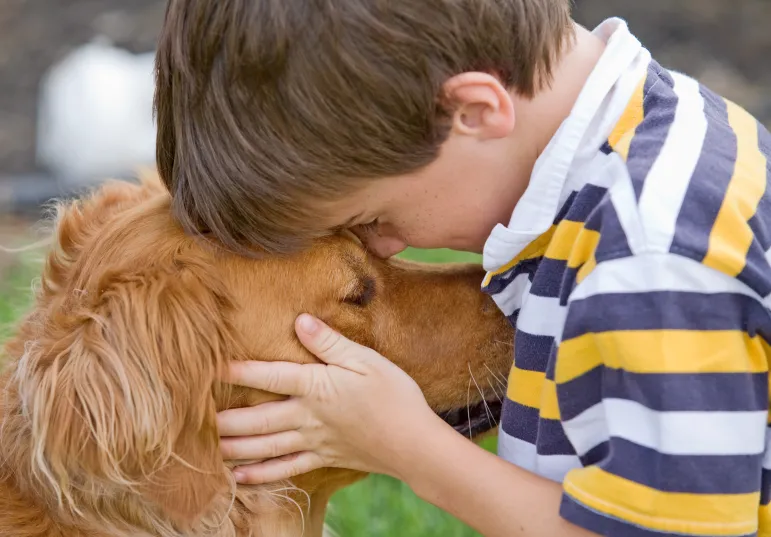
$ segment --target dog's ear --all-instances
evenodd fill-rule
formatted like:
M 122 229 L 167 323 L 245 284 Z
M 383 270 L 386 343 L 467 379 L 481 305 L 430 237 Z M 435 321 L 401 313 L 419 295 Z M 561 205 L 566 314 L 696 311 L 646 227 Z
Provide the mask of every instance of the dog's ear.
M 240 352 L 226 317 L 231 304 L 224 289 L 216 289 L 211 272 L 191 261 L 178 264 L 173 271 L 149 268 L 137 274 L 106 274 L 94 291 L 85 291 L 62 312 L 53 312 L 41 322 L 41 336 L 29 346 L 17 369 L 19 388 L 31 425 L 31 441 L 34 451 L 33 468 L 40 479 L 74 510 L 83 499 L 83 491 L 123 491 L 155 504 L 160 512 L 180 528 L 189 526 L 212 510 L 212 499 L 233 485 L 219 453 L 214 400 L 226 359 Z

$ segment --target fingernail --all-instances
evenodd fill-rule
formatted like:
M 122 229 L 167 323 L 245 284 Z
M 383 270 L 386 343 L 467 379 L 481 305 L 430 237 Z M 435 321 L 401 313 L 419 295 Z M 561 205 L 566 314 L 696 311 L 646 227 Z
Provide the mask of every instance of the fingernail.
M 300 329 L 307 334 L 312 335 L 318 328 L 318 323 L 315 318 L 310 315 L 306 314 L 302 314 L 298 320 L 298 325 Z
M 246 481 L 247 477 L 245 473 L 241 471 L 235 470 L 233 473 L 235 479 L 237 483 L 242 483 Z

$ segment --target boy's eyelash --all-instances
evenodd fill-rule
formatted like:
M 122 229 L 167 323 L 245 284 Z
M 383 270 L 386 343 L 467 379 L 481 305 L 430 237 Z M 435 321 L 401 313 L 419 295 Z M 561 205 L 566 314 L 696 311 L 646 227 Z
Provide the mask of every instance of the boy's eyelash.
M 375 229 L 378 225 L 379 223 L 377 218 L 367 223 L 361 224 L 358 226 L 365 230 L 369 231 Z

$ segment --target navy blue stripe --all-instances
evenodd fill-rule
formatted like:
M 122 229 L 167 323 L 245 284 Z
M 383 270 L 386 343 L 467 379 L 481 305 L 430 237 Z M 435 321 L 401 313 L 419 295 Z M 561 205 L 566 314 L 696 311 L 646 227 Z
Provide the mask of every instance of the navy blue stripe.
M 568 382 L 557 384 L 557 393 L 561 419 L 567 421 L 574 418 L 590 408 L 601 402 L 603 398 L 603 388 L 604 366 L 599 366 Z
M 766 185 L 766 189 L 760 201 L 756 212 L 748 222 L 754 234 L 762 249 L 765 251 L 771 248 L 771 189 L 767 186 L 771 180 L 771 134 L 763 125 L 758 122 L 758 141 L 759 149 L 766 158 L 767 162 Z
M 675 83 L 673 78 L 668 70 L 663 68 L 659 63 L 652 59 L 650 67 L 654 69 L 661 80 L 665 82 L 670 88 L 674 88 Z
M 769 180 L 771 180 L 771 132 L 763 125 L 758 122 L 758 133 L 759 147 L 761 152 L 766 156 L 767 160 L 767 167 L 769 174 Z
M 761 488 L 760 505 L 765 506 L 771 503 L 771 470 L 763 468 L 761 476 Z
M 604 368 L 602 382 L 603 397 L 630 400 L 656 411 L 762 411 L 769 409 L 768 385 L 769 381 L 768 373 L 749 373 L 639 374 L 613 368 Z
M 536 444 L 536 450 L 539 455 L 575 455 L 576 453 L 572 443 L 568 440 L 561 422 L 557 420 L 543 419 L 539 420 Z
M 519 404 L 505 397 L 503 403 L 500 426 L 505 433 L 513 437 L 531 444 L 535 445 L 537 438 L 539 419 L 539 410 Z
M 708 250 L 710 234 L 724 199 L 728 186 L 733 175 L 737 153 L 737 137 L 728 122 L 727 106 L 724 100 L 706 87 L 700 85 L 700 92 L 705 102 L 705 113 L 707 120 L 707 129 L 700 156 L 689 184 L 677 219 L 671 251 L 685 254 L 702 262 Z
M 515 363 L 518 368 L 524 370 L 542 372 L 546 371 L 548 360 L 554 346 L 554 338 L 550 336 L 538 335 L 533 335 L 521 330 L 517 330 L 514 341 L 514 347 Z
M 545 370 L 546 379 L 551 380 L 555 380 L 556 359 L 557 349 L 556 344 L 552 347 L 547 364 L 546 371 Z
M 598 403 L 604 398 L 622 399 L 636 402 L 650 409 L 659 411 L 763 411 L 769 408 L 768 386 L 769 380 L 768 373 L 634 373 L 620 369 L 599 366 L 578 377 L 557 386 L 560 414 L 563 420 L 570 420 Z
M 566 520 L 578 526 L 603 536 L 614 537 L 686 537 L 685 535 L 651 530 L 601 514 L 582 504 L 567 494 L 563 494 L 560 510 L 560 515 Z M 757 533 L 752 533 L 734 537 L 757 537 Z M 710 534 L 702 533 L 706 536 Z
M 627 159 L 627 165 L 637 200 L 639 200 L 644 182 L 652 166 L 662 149 L 671 126 L 674 121 L 678 98 L 672 87 L 665 83 L 656 83 L 660 80 L 658 69 L 652 65 L 649 69 L 648 77 L 645 84 L 646 88 L 643 103 L 643 120 L 638 126 L 632 139 Z
M 587 184 L 579 191 L 577 196 L 566 216 L 566 220 L 577 222 L 586 222 L 587 229 L 598 230 L 590 227 L 587 220 L 590 215 L 602 201 L 607 192 L 606 188 L 590 184 Z
M 566 306 L 571 295 L 576 286 L 576 280 L 579 268 L 574 268 L 566 267 L 563 276 L 560 289 L 559 303 L 563 306 Z
M 601 152 L 609 156 L 612 152 L 613 154 L 613 149 L 609 143 L 608 141 L 605 141 L 600 148 Z
M 606 260 L 630 256 L 632 255 L 627 238 L 619 219 L 615 208 L 610 200 L 606 198 L 597 209 L 596 213 L 601 222 L 598 227 L 600 232 L 600 238 L 595 253 L 595 259 L 599 262 Z
M 771 247 L 771 191 L 767 188 L 759 202 L 755 214 L 747 221 L 753 233 L 755 239 L 763 252 L 767 250 Z
M 575 455 L 575 450 L 567 437 L 560 421 L 540 418 L 538 409 L 533 408 L 522 405 L 508 399 L 504 400 L 500 425 L 503 431 L 510 436 L 536 446 L 537 453 L 543 455 Z
M 746 264 L 742 271 L 737 277 L 752 288 L 762 296 L 767 296 L 771 291 L 771 268 L 765 256 L 766 251 L 771 247 L 771 189 L 768 188 L 771 181 L 771 135 L 765 127 L 758 123 L 758 138 L 760 151 L 765 155 L 767 160 L 766 177 L 766 188 L 755 213 L 748 222 L 755 238 L 746 256 Z
M 746 494 L 758 492 L 761 488 L 761 471 L 763 455 L 672 455 L 664 454 L 621 438 L 613 437 L 611 441 L 610 456 L 602 462 L 599 466 L 609 473 L 663 492 L 702 494 Z
M 761 296 L 766 296 L 771 294 L 771 280 L 769 277 L 771 270 L 765 256 L 765 251 L 760 245 L 757 240 L 753 240 L 746 255 L 746 263 L 742 270 L 736 277 L 740 281 L 747 285 Z
M 585 467 L 598 464 L 609 456 L 610 452 L 610 441 L 605 441 L 596 446 L 580 457 L 580 461 Z
M 643 96 L 645 97 L 651 90 L 660 80 L 661 67 L 654 59 L 648 64 L 646 78 L 643 89 Z
M 528 274 L 529 279 L 532 283 L 533 276 L 537 270 L 541 257 L 531 259 L 523 260 L 509 270 L 499 275 L 493 276 L 491 280 L 487 286 L 481 289 L 486 293 L 492 295 L 499 294 L 509 286 L 517 276 L 524 273 Z
M 570 209 L 576 197 L 577 193 L 576 191 L 571 192 L 566 200 L 560 208 L 553 222 L 554 225 L 560 224 L 558 223 L 563 220 Z
M 530 290 L 530 294 L 542 297 L 556 298 L 560 296 L 560 285 L 562 277 L 567 265 L 566 261 L 543 257 L 538 270 L 532 280 L 532 284 Z
M 701 293 L 678 291 L 654 291 L 641 293 L 614 293 L 595 295 L 571 302 L 561 340 L 566 341 L 590 332 L 595 333 L 624 330 L 646 330 L 669 329 L 694 330 L 742 330 L 754 336 L 768 319 L 768 313 L 764 306 L 754 298 L 746 295 L 730 293 Z

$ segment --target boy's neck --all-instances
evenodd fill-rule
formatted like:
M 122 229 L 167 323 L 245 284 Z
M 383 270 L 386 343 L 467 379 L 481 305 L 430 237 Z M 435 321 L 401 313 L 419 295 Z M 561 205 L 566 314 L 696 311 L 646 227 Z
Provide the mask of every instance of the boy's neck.
M 514 101 L 517 118 L 517 134 L 514 138 L 520 140 L 533 140 L 528 152 L 533 160 L 532 165 L 544 150 L 560 126 L 569 115 L 588 78 L 605 50 L 606 44 L 585 28 L 575 23 L 575 38 L 570 48 L 563 56 L 554 72 L 552 84 L 540 92 L 531 100 L 515 95 Z

